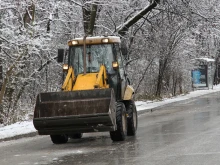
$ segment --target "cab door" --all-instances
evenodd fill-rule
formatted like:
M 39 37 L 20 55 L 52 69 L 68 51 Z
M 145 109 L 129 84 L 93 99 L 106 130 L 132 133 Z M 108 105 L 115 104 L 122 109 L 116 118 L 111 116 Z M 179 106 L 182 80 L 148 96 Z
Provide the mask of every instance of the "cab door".
M 119 65 L 119 76 L 120 74 L 119 78 L 120 77 L 119 79 L 120 83 L 118 83 L 122 85 L 120 87 L 121 89 L 121 99 L 123 99 L 125 91 L 127 84 L 126 79 L 124 66 L 123 61 L 124 63 L 124 58 L 121 53 L 119 49 L 119 45 L 115 45 L 115 46 L 117 53 L 117 58 Z

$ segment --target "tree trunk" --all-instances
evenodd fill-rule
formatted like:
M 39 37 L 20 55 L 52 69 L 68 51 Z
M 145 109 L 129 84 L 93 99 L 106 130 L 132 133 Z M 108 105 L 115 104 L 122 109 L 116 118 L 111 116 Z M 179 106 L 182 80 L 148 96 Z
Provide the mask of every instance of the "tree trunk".
M 32 25 L 34 21 L 35 13 L 35 6 L 33 3 L 32 5 L 27 8 L 29 9 L 27 9 L 25 14 L 23 18 L 24 22 L 24 27 L 27 28 L 28 28 L 29 23 L 31 25 Z
M 83 19 L 84 31 L 85 35 L 87 35 L 89 30 L 88 31 L 89 27 L 90 17 L 90 12 L 89 7 L 86 3 L 86 5 L 82 7 L 83 15 Z
M 159 73 L 158 78 L 156 91 L 155 95 L 158 97 L 162 96 L 161 95 L 161 93 L 163 81 L 165 70 L 167 66 L 168 59 L 167 58 L 164 60 L 160 59 L 159 64 Z
M 85 35 L 93 35 L 94 28 L 97 15 L 98 4 L 95 1 L 94 4 L 90 5 L 87 4 L 82 7 L 83 15 L 83 19 L 84 31 Z M 87 1 L 88 0 L 85 0 L 84 3 Z
M 95 24 L 96 17 L 97 15 L 97 11 L 98 5 L 97 4 L 93 4 L 92 7 L 90 18 L 89 28 L 88 31 L 88 35 L 93 35 L 94 28 Z
M 175 72 L 173 72 L 173 81 L 172 94 L 173 96 L 177 96 L 176 95 L 177 81 L 177 77 Z
M 161 95 L 162 81 L 163 77 L 162 79 L 163 75 L 162 76 L 163 72 L 162 73 L 161 69 L 159 69 L 159 73 L 158 78 L 156 91 L 155 95 L 156 97 L 160 97 Z
M 182 82 L 182 75 L 180 75 L 178 79 L 179 81 L 178 80 L 179 86 L 179 91 L 181 95 L 183 93 Z

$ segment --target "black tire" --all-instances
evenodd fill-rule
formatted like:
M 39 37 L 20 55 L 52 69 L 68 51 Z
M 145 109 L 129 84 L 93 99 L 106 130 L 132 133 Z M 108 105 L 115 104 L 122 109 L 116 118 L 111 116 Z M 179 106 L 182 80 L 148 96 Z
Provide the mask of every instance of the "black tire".
M 81 139 L 83 135 L 83 133 L 75 133 L 68 136 L 72 139 Z
M 51 139 L 51 141 L 55 144 L 63 144 L 68 142 L 68 136 L 66 135 L 50 135 Z
M 133 100 L 131 100 L 127 102 L 126 105 L 127 115 L 128 113 L 127 120 L 127 135 L 130 136 L 134 136 L 136 134 L 137 128 L 138 123 L 137 112 L 135 104 Z
M 126 137 L 127 133 L 127 122 L 126 109 L 124 103 L 120 102 L 119 101 L 116 105 L 116 118 L 117 130 L 113 131 L 110 131 L 110 136 L 113 141 L 124 141 Z

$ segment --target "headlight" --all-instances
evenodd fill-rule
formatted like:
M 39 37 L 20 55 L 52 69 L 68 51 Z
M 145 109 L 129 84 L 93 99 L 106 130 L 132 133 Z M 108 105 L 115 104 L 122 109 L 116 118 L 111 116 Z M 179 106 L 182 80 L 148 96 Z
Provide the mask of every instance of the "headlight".
M 68 69 L 68 64 L 63 64 L 63 71 L 67 71 Z
M 79 44 L 78 40 L 71 40 L 73 41 L 69 41 L 68 44 L 69 46 L 78 45 Z
M 108 38 L 104 38 L 103 40 L 102 38 L 102 43 L 108 43 L 109 41 L 109 39 Z
M 113 69 L 116 69 L 114 70 L 118 69 L 119 65 L 118 67 L 118 63 L 119 62 L 116 61 L 112 62 L 112 64 Z
M 72 45 L 77 45 L 78 43 L 78 41 L 77 40 L 73 40 L 72 43 Z

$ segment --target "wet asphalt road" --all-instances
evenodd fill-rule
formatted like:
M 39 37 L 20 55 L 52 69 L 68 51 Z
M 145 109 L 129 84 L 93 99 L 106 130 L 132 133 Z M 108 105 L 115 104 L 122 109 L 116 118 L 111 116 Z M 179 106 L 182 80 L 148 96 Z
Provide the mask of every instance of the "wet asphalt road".
M 58 145 L 53 145 L 48 136 L 39 136 L 0 143 L 0 165 L 35 165 L 39 164 L 60 165 L 216 165 L 220 165 L 220 93 L 216 93 L 204 96 L 189 100 L 172 104 L 162 107 L 154 109 L 152 113 L 147 113 L 139 115 L 139 123 L 137 137 L 128 137 L 126 141 L 122 142 L 112 142 L 108 133 L 86 134 L 81 140 L 69 140 L 68 144 Z

